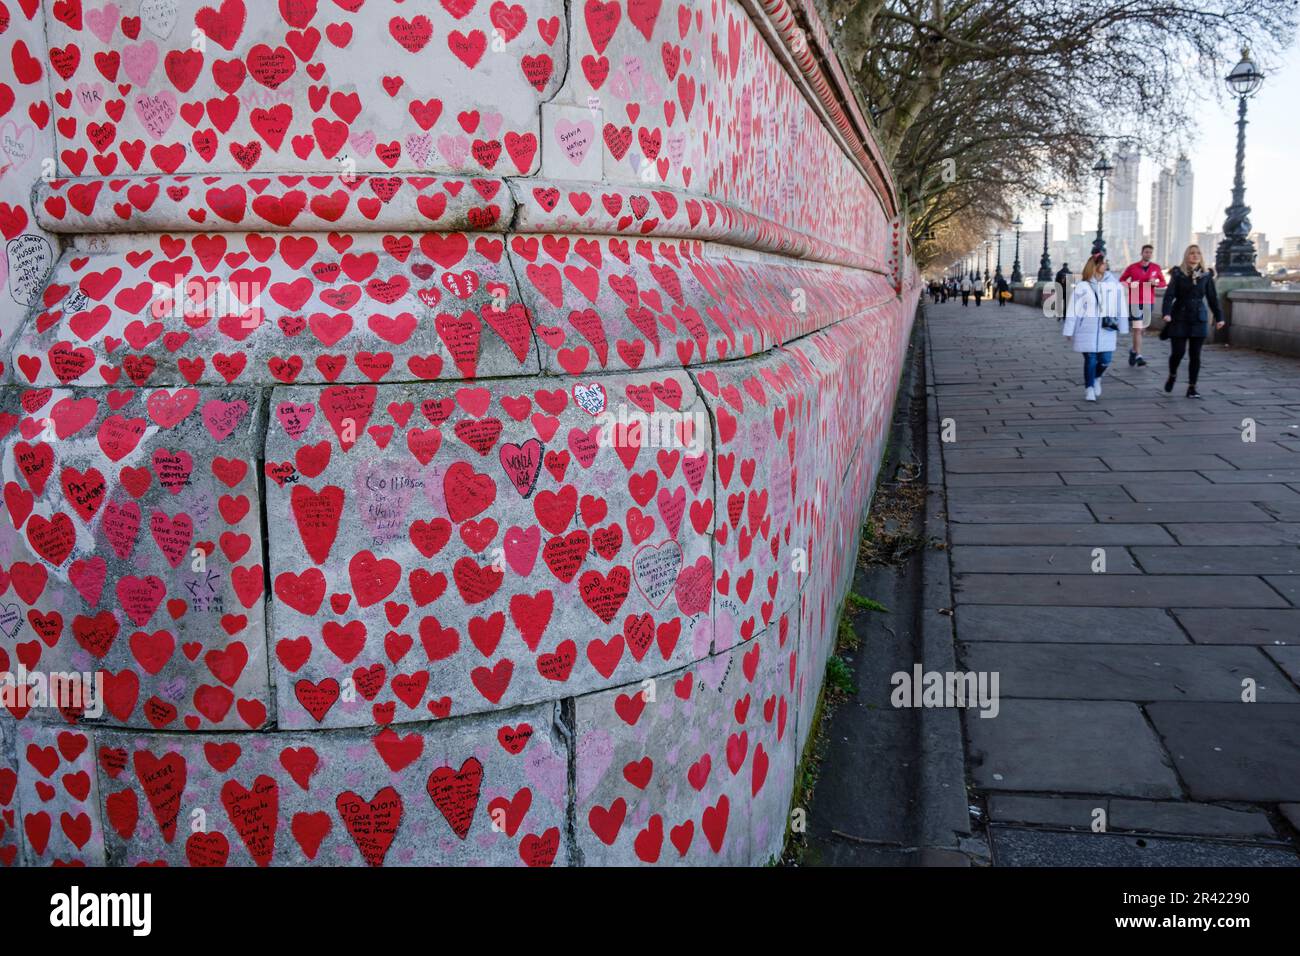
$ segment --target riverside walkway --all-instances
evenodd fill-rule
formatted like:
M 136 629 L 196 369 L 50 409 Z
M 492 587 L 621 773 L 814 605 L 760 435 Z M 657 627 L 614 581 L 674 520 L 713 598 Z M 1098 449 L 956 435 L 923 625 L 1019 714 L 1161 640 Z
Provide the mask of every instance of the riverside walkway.
M 994 865 L 1300 865 L 1296 852 L 1300 818 L 1300 361 L 1257 352 L 1206 345 L 1197 401 L 1186 397 L 1186 364 L 1172 394 L 1163 392 L 1169 345 L 1146 336 L 1147 367 L 1129 367 L 1124 337 L 1098 403 L 1084 402 L 1081 359 L 1060 334 L 1060 323 L 1029 307 L 950 303 L 925 308 L 940 434 L 947 424 L 952 440 L 941 443 L 959 669 L 998 675 L 1000 700 L 996 717 L 963 712 L 970 801 Z

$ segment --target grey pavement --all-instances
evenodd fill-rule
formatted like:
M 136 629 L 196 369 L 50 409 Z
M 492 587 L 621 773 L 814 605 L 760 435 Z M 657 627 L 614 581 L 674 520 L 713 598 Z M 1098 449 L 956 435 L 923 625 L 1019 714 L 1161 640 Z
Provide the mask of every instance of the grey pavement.
M 1144 340 L 1147 368 L 1127 366 L 1128 338 L 1122 338 L 1099 402 L 1084 402 L 1081 359 L 1060 334 L 1059 322 L 1027 307 L 949 304 L 925 307 L 938 419 L 930 426 L 955 438 L 942 444 L 958 669 L 998 676 L 999 707 L 963 711 L 969 785 L 994 865 L 1300 865 L 1300 445 L 1300 360 L 1207 344 L 1196 399 L 1185 398 L 1186 366 L 1172 394 L 1163 392 L 1169 347 L 1151 334 Z

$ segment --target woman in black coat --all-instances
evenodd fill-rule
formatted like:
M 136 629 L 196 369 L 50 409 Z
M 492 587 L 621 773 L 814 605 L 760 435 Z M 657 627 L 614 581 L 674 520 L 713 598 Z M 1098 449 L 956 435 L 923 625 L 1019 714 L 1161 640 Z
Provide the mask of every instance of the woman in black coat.
M 1218 330 L 1225 327 L 1212 271 L 1206 268 L 1199 245 L 1189 245 L 1180 264 L 1172 269 L 1162 302 L 1162 319 L 1165 324 L 1160 337 L 1170 339 L 1169 374 L 1164 386 L 1165 392 L 1172 392 L 1178 369 L 1184 354 L 1190 354 L 1188 374 L 1189 381 L 1187 398 L 1201 398 L 1196 386 L 1200 367 L 1201 350 L 1208 333 L 1207 309 L 1213 314 Z

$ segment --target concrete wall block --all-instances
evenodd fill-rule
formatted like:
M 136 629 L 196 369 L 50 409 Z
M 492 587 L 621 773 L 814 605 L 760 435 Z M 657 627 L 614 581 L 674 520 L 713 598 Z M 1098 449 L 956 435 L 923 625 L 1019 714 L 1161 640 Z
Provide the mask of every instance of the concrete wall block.
M 760 865 L 779 855 L 784 839 L 796 757 L 791 664 L 797 650 L 797 610 L 789 607 L 778 616 L 781 623 L 760 636 L 682 670 L 662 675 L 654 682 L 652 693 L 639 684 L 579 697 L 576 704 L 577 845 L 585 865 Z
M 57 239 L 40 228 L 31 201 L 33 183 L 43 176 L 55 175 L 54 123 L 51 114 L 50 72 L 43 62 L 46 46 L 46 22 L 44 6 L 32 4 L 16 9 L 11 3 L 5 10 L 5 29 L 0 32 L 0 62 L 6 65 L 0 77 L 0 100 L 7 104 L 0 125 L 0 251 L 0 354 L 6 353 L 29 308 L 36 303 L 59 251 Z
M 0 717 L 0 868 L 9 868 L 22 865 L 22 822 L 18 796 L 19 768 L 17 752 L 17 723 L 7 714 Z
M 20 816 L 24 836 L 23 851 L 26 865 L 80 864 L 98 867 L 105 864 L 104 839 L 98 810 L 99 802 L 93 734 L 76 727 L 44 725 L 25 720 L 10 728 L 16 738 Z
M 0 531 L 5 593 L 0 599 L 0 670 L 16 674 L 4 704 L 14 713 L 54 722 L 81 711 L 95 721 L 157 729 L 257 728 L 268 722 L 270 703 L 265 650 L 261 505 L 256 462 L 261 445 L 261 393 L 244 389 L 103 390 L 9 388 L 0 393 L 0 471 L 6 508 Z M 75 678 L 84 692 L 65 696 L 60 687 L 62 677 Z M 15 698 L 25 675 L 31 687 Z
M 249 734 L 194 736 L 99 731 L 95 737 L 109 864 L 129 866 L 160 861 L 175 866 L 362 865 L 566 865 L 569 850 L 564 831 L 569 755 L 555 724 L 555 705 L 545 705 L 495 714 L 372 732 Z
M 106 179 L 92 176 L 43 181 L 35 186 L 36 218 L 49 231 L 76 235 L 151 232 L 189 232 L 199 225 L 205 233 L 257 230 L 273 233 L 340 232 L 421 232 L 435 227 L 442 232 L 503 231 L 515 213 L 514 197 L 499 178 L 398 174 L 382 176 L 342 173 L 331 175 L 265 177 L 240 172 L 205 175 L 198 183 L 190 175 L 124 176 Z M 405 262 L 402 248 L 392 247 L 393 259 Z M 211 235 L 206 249 L 220 259 Z M 328 283 L 329 272 L 316 272 L 318 278 Z M 338 252 L 354 251 L 350 242 Z M 291 249 L 285 258 L 295 258 Z
M 734 0 L 717 3 L 668 6 L 591 4 L 569 21 L 572 67 L 557 99 L 576 104 L 598 103 L 606 116 L 601 138 L 605 176 L 615 183 L 671 186 L 705 192 L 865 256 L 878 256 L 888 246 L 889 224 L 861 174 L 847 158 L 765 42 L 747 9 Z
M 48 386 L 76 383 L 91 385 L 277 384 L 458 378 L 536 373 L 538 366 L 534 339 L 499 235 L 452 233 L 339 235 L 222 233 L 185 235 L 88 237 L 63 256 L 35 314 L 16 343 L 10 375 L 19 382 Z
M 271 538 L 271 570 L 276 600 L 272 633 L 282 727 L 346 726 L 444 717 L 570 695 L 653 675 L 709 653 L 712 580 L 712 451 L 708 420 L 693 384 L 682 372 L 565 380 L 510 379 L 459 388 L 425 385 L 275 390 L 267 451 L 269 524 L 283 531 Z
M 408 0 L 399 8 L 380 12 L 362 4 L 322 7 L 310 2 L 255 3 L 250 0 L 144 2 L 131 22 L 97 11 L 49 20 L 48 37 L 52 68 L 75 95 L 57 105 L 60 172 L 74 176 L 194 172 L 388 172 L 406 170 L 525 175 L 537 167 L 538 104 L 551 95 L 566 70 L 564 44 L 556 42 L 564 10 L 559 0 L 541 0 L 528 6 L 528 17 L 496 16 L 487 3 L 469 7 L 453 20 L 435 0 Z M 132 88 L 123 96 L 117 84 Z

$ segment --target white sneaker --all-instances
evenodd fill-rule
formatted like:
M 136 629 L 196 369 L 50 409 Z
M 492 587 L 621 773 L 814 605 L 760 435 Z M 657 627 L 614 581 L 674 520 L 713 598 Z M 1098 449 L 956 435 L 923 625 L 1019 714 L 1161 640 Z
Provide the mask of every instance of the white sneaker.
M 1091 402 L 1096 401 L 1096 392 L 1094 387 L 1089 387 L 1085 389 L 1085 400 Z
M 1093 388 L 1096 398 L 1100 398 L 1102 394 L 1102 384 L 1101 379 L 1099 376 L 1095 381 L 1094 388 Z

